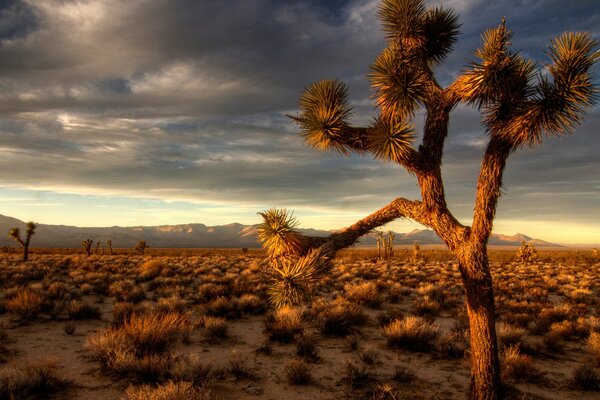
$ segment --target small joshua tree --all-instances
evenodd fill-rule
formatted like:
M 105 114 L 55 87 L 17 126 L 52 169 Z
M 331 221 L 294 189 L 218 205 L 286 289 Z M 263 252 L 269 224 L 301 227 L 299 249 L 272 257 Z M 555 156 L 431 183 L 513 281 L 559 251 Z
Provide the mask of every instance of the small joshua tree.
M 145 249 L 148 247 L 145 241 L 143 240 L 139 240 L 134 249 L 134 253 L 138 255 L 142 255 L 145 253 Z
M 107 244 L 109 251 L 109 255 L 113 255 L 112 240 L 109 240 L 108 239 Z
M 413 245 L 413 255 L 412 260 L 413 264 L 415 264 L 417 263 L 420 250 L 420 246 L 418 242 L 415 241 Z
M 278 291 L 271 294 L 282 304 L 284 295 L 293 295 L 294 300 L 303 299 L 302 295 L 328 267 L 328 262 L 338 250 L 353 245 L 358 238 L 383 225 L 400 218 L 409 218 L 433 229 L 455 255 L 465 290 L 470 329 L 471 361 L 470 399 L 495 400 L 501 397 L 500 368 L 495 323 L 493 285 L 487 252 L 506 162 L 510 155 L 522 147 L 534 147 L 546 137 L 570 133 L 581 122 L 584 111 L 594 102 L 596 90 L 589 74 L 590 68 L 600 57 L 596 42 L 588 33 L 565 33 L 553 40 L 547 53 L 551 61 L 543 74 L 535 63 L 510 49 L 511 34 L 503 20 L 500 25 L 484 32 L 481 46 L 475 53 L 477 59 L 447 87 L 442 87 L 435 78 L 434 67 L 444 61 L 457 39 L 459 25 L 457 16 L 450 10 L 426 7 L 425 0 L 381 0 L 378 14 L 389 44 L 374 61 L 369 77 L 378 114 L 367 127 L 351 127 L 347 85 L 338 80 L 319 81 L 309 86 L 300 97 L 301 115 L 291 117 L 300 125 L 300 134 L 310 146 L 320 151 L 333 151 L 346 155 L 351 153 L 370 154 L 382 161 L 396 164 L 415 176 L 421 190 L 421 199 L 413 200 L 399 197 L 386 206 L 327 238 L 314 238 L 301 235 L 294 229 L 298 223 L 283 210 L 270 210 L 262 213 L 264 221 L 260 229 L 260 237 L 270 254 L 278 254 L 276 266 L 282 279 Z M 488 142 L 482 158 L 475 196 L 473 219 L 470 226 L 461 224 L 447 207 L 441 167 L 450 113 L 460 102 L 481 110 Z M 425 122 L 420 146 L 413 146 L 416 137 L 412 121 L 418 109 L 425 109 Z
M 26 226 L 26 233 L 25 240 L 22 240 L 20 236 L 20 232 L 19 228 L 12 228 L 9 233 L 9 236 L 14 240 L 18 242 L 23 248 L 23 261 L 28 261 L 29 251 L 29 247 L 31 239 L 35 232 L 36 227 L 36 223 L 29 221 Z
M 92 251 L 93 240 L 89 239 L 82 241 L 82 247 L 88 257 L 91 255 Z
M 520 247 L 518 251 L 517 256 L 521 264 L 528 264 L 532 262 L 536 259 L 537 252 L 533 244 L 522 241 Z
M 95 254 L 99 254 L 100 250 L 101 243 L 99 240 L 96 245 L 95 252 Z

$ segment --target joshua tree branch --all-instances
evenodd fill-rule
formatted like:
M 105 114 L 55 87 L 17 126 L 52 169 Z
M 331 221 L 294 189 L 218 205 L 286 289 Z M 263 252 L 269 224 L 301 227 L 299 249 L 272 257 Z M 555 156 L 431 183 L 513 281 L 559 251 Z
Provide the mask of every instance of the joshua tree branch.
M 483 158 L 477 185 L 473 222 L 471 233 L 471 240 L 477 243 L 486 243 L 491 233 L 498 200 L 501 194 L 502 178 L 507 159 L 512 149 L 511 143 L 506 139 L 493 135 L 489 142 Z

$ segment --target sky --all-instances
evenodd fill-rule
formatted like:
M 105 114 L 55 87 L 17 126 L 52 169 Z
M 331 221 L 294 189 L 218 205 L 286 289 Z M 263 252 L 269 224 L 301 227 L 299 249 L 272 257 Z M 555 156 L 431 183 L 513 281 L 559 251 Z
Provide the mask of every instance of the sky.
M 420 194 L 414 178 L 397 166 L 356 155 L 345 157 L 310 150 L 298 134 L 298 127 L 285 115 L 297 113 L 299 95 L 312 81 L 339 78 L 349 84 L 354 125 L 367 124 L 375 114 L 366 75 L 368 67 L 386 44 L 376 16 L 376 0 L 204 0 L 0 0 L 0 214 L 42 223 L 87 226 L 119 226 L 197 223 L 219 225 L 235 222 L 251 224 L 262 222 L 256 212 L 275 206 L 293 210 L 302 227 L 339 230 L 401 196 L 416 200 Z M 600 243 L 600 106 L 595 105 L 572 136 L 546 139 L 540 148 L 518 150 L 508 161 L 494 232 L 508 234 L 521 233 L 559 243 Z M 506 18 L 508 28 L 514 32 L 513 48 L 544 66 L 549 40 L 565 31 L 586 31 L 600 39 L 600 3 L 596 0 L 448 0 L 427 2 L 453 9 L 460 15 L 461 35 L 446 62 L 435 70 L 440 84 L 447 85 L 463 70 L 479 45 L 481 32 Z M 459 105 L 452 114 L 443 170 L 450 209 L 462 223 L 471 224 L 476 179 L 486 138 L 478 110 Z M 401 232 L 424 227 L 404 219 L 386 227 Z M 600 83 L 600 67 L 593 67 L 594 83 Z M 422 112 L 415 117 L 417 127 L 424 125 Z

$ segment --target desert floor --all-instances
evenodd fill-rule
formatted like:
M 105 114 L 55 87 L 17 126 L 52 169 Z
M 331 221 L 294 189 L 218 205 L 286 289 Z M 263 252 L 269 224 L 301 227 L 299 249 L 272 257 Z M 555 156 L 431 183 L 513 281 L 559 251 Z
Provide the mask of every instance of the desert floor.
M 459 273 L 451 256 L 443 250 L 423 250 L 414 263 L 408 250 L 398 250 L 391 260 L 378 260 L 375 251 L 343 251 L 314 287 L 312 296 L 293 308 L 275 309 L 268 300 L 273 273 L 259 251 L 186 251 L 152 251 L 144 256 L 118 255 L 45 254 L 38 250 L 24 263 L 17 254 L 0 254 L 0 398 L 109 399 L 159 399 L 192 398 L 237 399 L 464 399 L 469 385 L 468 325 Z M 588 250 L 556 250 L 539 252 L 536 260 L 526 265 L 517 261 L 515 248 L 491 251 L 504 379 L 512 399 L 600 399 L 597 385 L 600 362 L 600 289 L 600 261 Z

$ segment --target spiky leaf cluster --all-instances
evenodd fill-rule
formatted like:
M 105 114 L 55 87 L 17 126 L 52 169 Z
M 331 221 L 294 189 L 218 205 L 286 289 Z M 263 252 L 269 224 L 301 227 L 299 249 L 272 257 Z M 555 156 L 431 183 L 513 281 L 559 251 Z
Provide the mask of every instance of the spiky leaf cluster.
M 474 53 L 480 60 L 471 63 L 470 68 L 461 80 L 461 89 L 464 99 L 481 107 L 488 108 L 487 113 L 493 114 L 495 118 L 507 119 L 508 115 L 503 115 L 503 106 L 514 106 L 515 102 L 519 102 L 526 98 L 530 95 L 532 90 L 530 82 L 535 72 L 535 66 L 532 62 L 509 50 L 512 33 L 506 29 L 504 21 L 499 27 L 486 30 L 482 36 L 482 46 Z
M 301 116 L 293 118 L 300 124 L 301 134 L 310 146 L 320 151 L 333 150 L 347 155 L 348 150 L 344 144 L 343 138 L 344 132 L 348 127 L 347 120 L 352 112 L 348 102 L 348 88 L 341 80 L 323 80 L 310 85 L 301 96 L 300 101 Z
M 298 254 L 302 247 L 302 235 L 295 229 L 298 225 L 296 218 L 285 209 L 272 208 L 266 211 L 258 213 L 263 217 L 263 222 L 258 228 L 258 238 L 262 245 L 267 251 L 270 257 L 277 257 Z
M 35 230 L 37 227 L 37 225 L 33 222 L 28 222 L 26 226 L 26 235 L 29 237 L 35 234 Z
M 384 161 L 390 161 L 400 163 L 406 160 L 412 149 L 411 145 L 415 137 L 414 128 L 411 124 L 398 120 L 392 120 L 379 118 L 375 120 L 368 139 L 368 147 L 375 157 Z
M 16 240 L 20 240 L 20 229 L 18 228 L 12 228 L 9 232 L 9 236 Z
M 277 307 L 298 304 L 306 300 L 312 291 L 325 262 L 320 250 L 314 249 L 301 258 L 291 257 L 276 259 L 272 265 L 276 275 L 274 280 L 267 291 L 271 302 Z
M 597 42 L 588 33 L 572 33 L 568 32 L 553 40 L 548 52 L 552 63 L 546 67 L 551 76 L 542 76 L 530 100 L 524 104 L 522 114 L 518 116 L 506 131 L 506 135 L 511 137 L 517 145 L 531 145 L 542 142 L 542 132 L 550 135 L 558 135 L 571 132 L 580 122 L 585 109 L 591 106 L 596 99 L 597 92 L 588 72 L 592 65 L 600 59 L 600 53 Z

